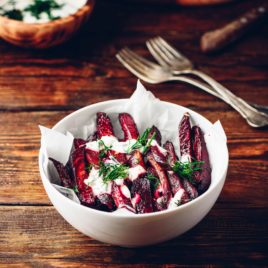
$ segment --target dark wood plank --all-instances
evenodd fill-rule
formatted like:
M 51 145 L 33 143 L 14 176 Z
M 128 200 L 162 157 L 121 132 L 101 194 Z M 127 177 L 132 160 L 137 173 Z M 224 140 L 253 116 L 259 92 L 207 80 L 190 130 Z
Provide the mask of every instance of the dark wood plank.
M 5 78 L 0 78 L 0 84 L 2 89 L 0 92 L 0 110 L 20 111 L 23 110 L 65 110 L 74 109 L 101 101 L 120 98 L 128 98 L 135 89 L 137 79 L 133 76 L 123 70 L 124 75 L 117 79 L 111 79 L 107 82 L 109 74 L 105 77 L 98 79 L 98 77 L 92 79 L 71 77 L 59 77 L 55 78 L 51 77 L 41 78 L 34 77 L 28 78 L 15 77 Z M 181 83 L 171 83 L 159 85 L 149 85 L 145 83 L 146 87 L 154 92 L 156 96 L 164 100 L 174 102 L 184 106 L 190 106 L 206 110 L 226 110 L 230 111 L 232 108 L 217 98 L 189 85 Z M 225 81 L 224 85 L 232 90 L 234 93 L 248 101 L 257 103 L 267 105 L 268 94 L 266 89 L 268 85 L 268 82 L 260 78 L 259 82 L 251 81 Z M 211 71 L 206 73 L 214 74 Z M 213 77 L 217 76 L 216 71 Z M 77 70 L 78 74 L 81 71 Z
M 84 264 L 140 264 L 188 264 L 195 265 L 212 263 L 217 264 L 259 264 L 267 262 L 267 244 L 268 240 L 267 225 L 267 209 L 251 209 L 245 210 L 228 208 L 228 210 L 215 206 L 203 221 L 189 232 L 173 240 L 155 246 L 137 249 L 129 249 L 116 247 L 98 242 L 79 233 L 66 222 L 61 217 L 52 207 L 18 207 L 0 207 L 1 223 L 0 233 L 1 237 L 0 250 L 0 259 L 8 260 L 10 257 L 14 262 L 16 258 L 34 260 L 38 265 L 45 260 L 52 263 L 54 259 Z

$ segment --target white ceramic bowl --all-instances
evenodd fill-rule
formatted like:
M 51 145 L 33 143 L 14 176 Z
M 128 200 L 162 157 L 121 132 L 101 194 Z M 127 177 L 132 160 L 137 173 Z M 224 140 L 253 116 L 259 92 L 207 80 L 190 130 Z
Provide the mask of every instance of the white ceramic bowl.
M 75 228 L 84 234 L 100 241 L 116 245 L 127 247 L 136 247 L 154 244 L 171 239 L 189 230 L 205 217 L 212 207 L 217 199 L 223 187 L 228 167 L 228 149 L 224 140 L 218 139 L 212 148 L 208 147 L 212 169 L 212 181 L 208 190 L 202 195 L 194 200 L 175 209 L 140 215 L 117 215 L 92 209 L 78 204 L 67 198 L 55 189 L 46 176 L 43 168 L 44 156 L 40 151 L 39 158 L 39 165 L 42 181 L 49 198 L 56 209 L 63 217 L 67 221 Z M 75 127 L 81 127 L 87 124 L 89 116 L 95 116 L 96 112 L 101 111 L 109 107 L 115 107 L 122 104 L 127 101 L 123 99 L 103 102 L 88 106 L 73 113 L 64 118 L 55 125 L 53 129 L 64 132 Z M 171 103 L 162 102 L 158 105 L 162 105 L 175 113 L 183 114 L 184 112 L 189 111 L 192 118 L 202 129 L 205 133 L 212 128 L 211 122 L 195 112 L 188 109 Z

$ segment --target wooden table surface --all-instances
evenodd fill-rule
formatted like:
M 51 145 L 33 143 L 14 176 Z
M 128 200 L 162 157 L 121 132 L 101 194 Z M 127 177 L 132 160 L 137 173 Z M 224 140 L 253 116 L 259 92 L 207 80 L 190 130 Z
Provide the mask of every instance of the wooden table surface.
M 189 232 L 173 240 L 154 246 L 138 249 L 127 249 L 104 244 L 83 235 L 70 226 L 54 209 L 43 188 L 39 173 L 37 159 L 40 142 L 39 124 L 51 127 L 59 120 L 73 111 L 87 105 L 106 100 L 129 97 L 135 88 L 136 78 L 121 66 L 114 56 L 119 49 L 127 45 L 145 56 L 149 56 L 144 44 L 148 38 L 160 35 L 169 40 L 188 56 L 204 71 L 225 85 L 238 95 L 249 101 L 268 105 L 268 36 L 267 27 L 260 27 L 244 38 L 238 43 L 231 46 L 220 54 L 209 56 L 199 53 L 199 38 L 204 32 L 223 25 L 261 1 L 240 1 L 222 6 L 196 8 L 182 7 L 160 1 L 120 1 L 100 0 L 97 4 L 93 17 L 82 31 L 71 41 L 60 47 L 45 51 L 36 51 L 19 49 L 0 40 L 0 266 L 5 267 L 9 264 L 15 267 L 85 267 L 89 265 L 120 267 L 125 264 L 141 267 L 205 266 L 212 265 L 223 267 L 244 266 L 268 266 L 268 186 L 267 175 L 268 153 L 268 129 L 254 129 L 247 125 L 238 113 L 221 101 L 195 88 L 184 84 L 170 83 L 159 85 L 146 85 L 155 95 L 163 100 L 186 106 L 200 113 L 213 122 L 220 119 L 227 134 L 230 157 L 229 171 L 224 188 L 216 204 L 205 218 Z

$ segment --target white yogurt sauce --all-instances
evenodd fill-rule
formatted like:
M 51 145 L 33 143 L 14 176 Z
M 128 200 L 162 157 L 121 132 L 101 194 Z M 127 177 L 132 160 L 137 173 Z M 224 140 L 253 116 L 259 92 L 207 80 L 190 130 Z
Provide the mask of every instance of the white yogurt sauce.
M 87 148 L 94 151 L 99 151 L 100 146 L 98 141 L 93 141 L 86 143 L 86 148 Z
M 141 165 L 137 165 L 137 166 L 130 168 L 129 167 L 128 175 L 129 173 L 128 178 L 132 181 L 133 181 L 139 177 L 139 175 L 146 173 L 146 171 Z
M 189 154 L 185 155 L 181 156 L 181 157 L 180 161 L 183 163 L 191 162 L 191 158 Z
M 106 145 L 104 146 L 111 148 L 109 149 L 120 153 L 128 153 L 128 150 L 135 144 L 136 140 L 134 139 L 128 140 L 123 142 L 119 142 L 117 138 L 113 136 L 103 136 L 101 139 L 101 141 Z M 91 141 L 93 142 L 89 142 L 86 144 L 86 148 L 88 148 L 92 150 L 97 151 L 104 149 L 104 148 L 103 144 L 98 141 Z
M 54 17 L 59 17 L 61 18 L 66 17 L 75 13 L 79 9 L 86 4 L 86 0 L 55 0 L 56 3 L 60 5 L 64 5 L 60 8 L 58 9 L 52 9 L 50 14 Z M 15 2 L 15 9 L 21 10 L 23 14 L 23 22 L 28 23 L 45 23 L 51 21 L 48 16 L 45 12 L 41 13 L 39 19 L 35 17 L 28 11 L 23 11 L 23 10 L 34 2 L 33 0 L 25 0 L 21 1 L 17 0 Z M 5 11 L 12 10 L 13 6 L 8 3 L 8 0 L 0 0 L 0 6 L 4 7 Z
M 111 182 L 105 183 L 103 181 L 103 177 L 99 175 L 99 170 L 93 167 L 91 170 L 88 178 L 84 180 L 84 183 L 92 188 L 94 195 L 98 195 L 102 193 L 111 193 Z
M 174 196 L 170 201 L 169 206 L 168 204 L 168 209 L 175 208 L 179 207 L 178 206 L 179 203 L 180 205 L 182 196 L 184 194 L 184 190 L 182 189 L 180 189 Z

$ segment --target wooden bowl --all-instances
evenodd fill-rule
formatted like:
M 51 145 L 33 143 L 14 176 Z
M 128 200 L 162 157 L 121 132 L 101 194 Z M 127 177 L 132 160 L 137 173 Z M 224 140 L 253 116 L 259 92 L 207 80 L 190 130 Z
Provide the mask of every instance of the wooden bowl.
M 15 20 L 2 16 L 0 16 L 0 37 L 9 42 L 15 45 L 23 47 L 43 49 L 52 47 L 63 43 L 72 37 L 88 19 L 92 12 L 95 4 L 95 0 L 88 0 L 86 4 L 82 7 L 75 13 L 66 17 L 45 23 L 27 23 Z

